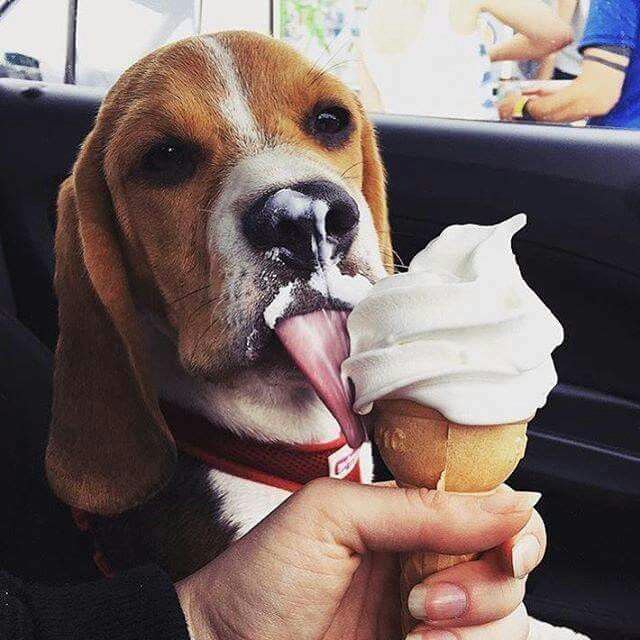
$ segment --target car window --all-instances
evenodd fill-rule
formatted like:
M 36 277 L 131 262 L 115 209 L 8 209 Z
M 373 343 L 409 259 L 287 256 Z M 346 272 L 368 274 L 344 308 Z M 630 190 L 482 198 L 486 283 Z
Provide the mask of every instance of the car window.
M 97 86 L 110 86 L 125 69 L 147 53 L 165 44 L 197 33 L 199 28 L 200 2 L 193 0 L 108 0 L 79 0 L 77 22 L 77 55 L 76 80 L 78 84 Z
M 78 84 L 105 87 L 110 86 L 128 66 L 147 53 L 165 44 L 200 32 L 201 0 L 72 0 L 8 0 L 0 1 L 0 76 L 57 83 L 66 81 Z M 70 63 L 68 45 L 74 34 L 70 27 L 70 22 L 75 25 L 75 42 L 72 48 L 75 55 L 75 63 L 65 79 L 65 67 Z
M 301 0 L 275 0 L 274 33 L 310 57 L 318 68 L 326 69 L 339 76 L 360 93 L 364 103 L 371 111 L 397 114 L 496 119 L 497 111 L 491 112 L 502 79 L 515 80 L 525 76 L 516 63 L 502 62 L 492 64 L 488 54 L 491 47 L 514 36 L 513 30 L 490 14 L 477 15 L 478 28 L 456 38 L 454 47 L 447 41 L 452 39 L 452 29 L 449 24 L 450 0 L 319 0 L 312 2 Z M 448 91 L 436 90 L 445 83 Z
M 292 45 L 310 59 L 315 67 L 335 74 L 359 94 L 369 112 L 447 118 L 551 123 L 582 127 L 586 125 L 640 129 L 640 6 L 636 0 L 493 0 L 481 4 L 470 0 L 244 0 L 233 3 L 216 0 L 52 0 L 0 0 L 0 75 L 55 82 L 65 81 L 108 88 L 128 65 L 156 47 L 189 35 L 225 29 L 249 29 L 272 34 Z
M 218 0 L 41 0 L 0 0 L 0 76 L 57 83 L 65 82 L 102 87 L 110 87 L 124 70 L 142 56 L 165 44 L 191 35 L 229 29 L 245 29 L 271 34 L 273 5 L 270 0 L 244 0 L 234 3 L 223 3 Z M 69 49 L 74 55 L 76 60 L 69 60 Z M 71 73 L 65 74 L 65 67 L 71 67 Z
M 64 81 L 68 0 L 49 0 L 42 2 L 23 0 L 15 0 L 11 2 L 0 2 L 0 77 L 11 77 L 32 80 L 43 80 L 56 83 Z
M 461 0 L 274 0 L 274 32 L 310 57 L 316 65 L 340 76 L 358 92 L 369 111 L 396 114 L 468 119 L 555 123 L 580 127 L 585 125 L 640 129 L 640 6 L 636 0 L 497 0 L 481 3 Z

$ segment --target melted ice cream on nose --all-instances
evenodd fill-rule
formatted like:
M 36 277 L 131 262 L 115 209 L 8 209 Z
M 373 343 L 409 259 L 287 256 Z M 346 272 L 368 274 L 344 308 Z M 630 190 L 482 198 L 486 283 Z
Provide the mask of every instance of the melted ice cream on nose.
M 526 223 L 526 216 L 521 214 L 494 226 L 460 225 L 449 227 L 413 259 L 407 272 L 388 277 L 377 283 L 351 313 L 348 322 L 352 355 L 342 364 L 343 375 L 351 379 L 355 387 L 355 410 L 367 413 L 375 401 L 384 398 L 407 399 L 436 409 L 452 421 L 461 424 L 499 424 L 528 419 L 544 404 L 557 379 L 551 353 L 563 341 L 563 331 L 559 322 L 523 279 L 511 249 L 511 239 Z
M 353 307 L 366 295 L 371 287 L 369 280 L 361 274 L 351 275 L 343 274 L 336 264 L 341 256 L 334 255 L 336 243 L 326 234 L 326 217 L 329 211 L 328 202 L 285 187 L 272 196 L 271 203 L 275 209 L 284 208 L 294 217 L 312 215 L 316 231 L 310 235 L 311 248 L 316 258 L 316 269 L 307 276 L 302 276 L 282 285 L 279 291 L 264 312 L 264 318 L 267 325 L 273 330 L 281 318 L 285 317 L 296 298 L 296 289 L 307 287 L 316 291 L 328 300 L 338 301 L 349 307 Z M 267 251 L 267 257 L 278 260 L 278 252 L 273 250 Z
M 311 214 L 314 220 L 315 230 L 310 239 L 313 252 L 320 264 L 330 264 L 336 244 L 327 237 L 326 230 L 326 217 L 329 210 L 329 205 L 325 200 L 314 198 L 306 194 L 287 188 L 283 188 L 274 194 L 270 199 L 271 203 L 275 210 L 285 209 L 291 217 L 297 218 Z

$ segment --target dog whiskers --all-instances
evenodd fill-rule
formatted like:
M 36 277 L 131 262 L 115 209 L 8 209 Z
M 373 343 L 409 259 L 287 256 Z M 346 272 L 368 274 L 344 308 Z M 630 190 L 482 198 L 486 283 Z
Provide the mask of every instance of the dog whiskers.
M 330 63 L 335 57 L 339 53 L 344 50 L 345 46 L 350 46 L 350 41 L 345 41 L 331 53 L 325 62 L 322 68 L 315 72 L 308 86 L 311 86 L 321 79 L 324 74 L 326 73 Z
M 197 289 L 191 291 L 186 294 L 175 299 L 167 302 L 168 306 L 173 306 L 178 303 L 189 297 L 205 290 L 211 287 L 215 283 L 209 283 Z
M 359 165 L 364 165 L 365 161 L 363 159 L 362 161 L 358 161 L 352 164 L 348 167 L 341 173 L 341 177 L 345 177 L 346 172 L 347 173 Z
M 330 73 L 336 69 L 343 67 L 347 65 L 355 62 L 355 59 L 348 59 L 332 64 L 334 65 L 324 67 L 320 75 L 315 77 L 312 81 L 309 86 L 311 86 L 320 79 L 322 75 Z
M 186 322 L 190 322 L 196 314 L 203 310 L 210 304 L 215 302 L 220 303 L 220 296 L 215 296 L 214 298 L 209 298 L 204 302 L 198 305 L 195 310 L 191 312 L 186 321 Z
M 224 295 L 220 295 L 209 299 L 206 302 L 200 305 L 190 314 L 189 319 L 191 319 L 200 311 L 207 308 L 213 302 L 215 303 L 208 309 L 210 314 L 211 322 L 207 330 L 207 331 L 215 324 L 222 321 L 223 317 L 216 317 L 216 313 L 225 299 Z M 200 336 L 196 342 L 196 346 L 203 337 L 204 336 Z
M 396 251 L 392 249 L 392 253 L 387 252 L 389 251 L 380 250 L 381 255 L 385 258 L 389 260 L 394 269 L 398 271 L 407 271 L 408 267 L 402 260 L 402 259 Z M 395 261 L 396 257 L 399 262 Z
M 207 327 L 197 339 L 192 350 L 191 355 L 191 359 L 193 360 L 196 352 L 202 341 L 206 336 L 212 328 L 213 328 L 224 319 L 213 317 L 212 321 L 211 321 Z M 212 309 L 212 316 L 214 312 Z
M 399 260 L 400 267 L 401 265 L 404 269 L 408 269 L 408 265 L 405 264 L 400 254 L 391 247 L 391 250 L 393 255 L 391 256 L 393 260 L 393 256 Z

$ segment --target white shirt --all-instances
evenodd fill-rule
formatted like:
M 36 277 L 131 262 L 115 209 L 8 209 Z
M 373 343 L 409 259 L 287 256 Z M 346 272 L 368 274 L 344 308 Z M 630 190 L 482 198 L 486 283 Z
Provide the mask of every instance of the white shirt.
M 369 9 L 362 36 L 362 49 L 366 65 L 381 95 L 386 112 L 392 113 L 436 116 L 441 117 L 497 120 L 498 116 L 493 97 L 490 58 L 481 38 L 481 19 L 476 30 L 468 35 L 454 32 L 449 19 L 449 0 L 374 0 Z
M 578 0 L 571 23 L 573 34 L 573 42 L 561 50 L 557 55 L 555 65 L 560 71 L 577 76 L 581 73 L 582 57 L 578 50 L 579 45 L 583 35 L 586 22 L 588 17 L 590 5 L 590 0 Z

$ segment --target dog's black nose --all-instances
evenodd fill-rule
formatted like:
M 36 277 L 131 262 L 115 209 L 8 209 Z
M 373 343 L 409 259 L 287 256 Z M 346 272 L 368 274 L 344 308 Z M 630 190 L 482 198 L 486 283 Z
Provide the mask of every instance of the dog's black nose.
M 263 196 L 252 205 L 243 217 L 243 228 L 245 236 L 254 247 L 263 250 L 275 249 L 278 257 L 291 266 L 310 270 L 337 258 L 347 252 L 355 237 L 359 220 L 359 211 L 355 200 L 341 187 L 328 181 L 316 181 L 295 184 Z

